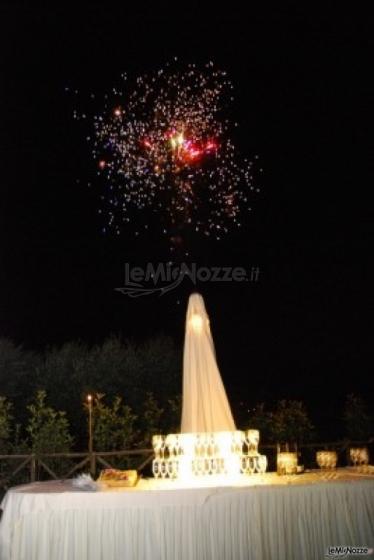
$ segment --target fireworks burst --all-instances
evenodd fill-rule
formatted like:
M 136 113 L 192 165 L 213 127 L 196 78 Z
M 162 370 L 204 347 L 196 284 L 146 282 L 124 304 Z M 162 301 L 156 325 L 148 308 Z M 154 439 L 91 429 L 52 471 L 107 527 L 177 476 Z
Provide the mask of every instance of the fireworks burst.
M 97 173 L 105 179 L 101 211 L 107 219 L 106 228 L 120 234 L 126 224 L 132 222 L 136 232 L 152 223 L 159 223 L 164 233 L 172 240 L 189 231 L 219 238 L 233 225 L 240 226 L 240 212 L 247 207 L 250 191 L 254 189 L 252 177 L 252 162 L 245 159 L 240 161 L 230 136 L 232 124 L 225 116 L 232 94 L 233 87 L 225 72 L 215 69 L 212 62 L 200 70 L 192 64 L 179 71 L 168 65 L 154 73 L 138 77 L 133 86 L 129 85 L 126 75 L 122 76 L 125 84 L 121 90 L 113 89 L 111 95 L 107 96 L 102 113 L 95 115 L 93 121 L 92 153 L 97 165 Z

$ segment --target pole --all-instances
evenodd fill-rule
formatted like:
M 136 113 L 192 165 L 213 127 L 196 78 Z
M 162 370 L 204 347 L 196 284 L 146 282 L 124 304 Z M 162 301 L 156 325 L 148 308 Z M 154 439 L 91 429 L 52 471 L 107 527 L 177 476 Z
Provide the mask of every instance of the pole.
M 89 459 L 90 469 L 90 473 L 93 478 L 95 475 L 95 461 L 93 451 L 93 411 L 92 394 L 87 395 L 88 409 L 89 416 L 88 421 L 88 437 L 89 435 L 88 444 Z

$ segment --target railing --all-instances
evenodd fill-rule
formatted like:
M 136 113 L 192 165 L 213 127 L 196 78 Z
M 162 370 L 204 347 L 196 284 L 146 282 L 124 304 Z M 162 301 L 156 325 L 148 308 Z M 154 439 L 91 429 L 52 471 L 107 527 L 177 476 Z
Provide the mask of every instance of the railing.
M 135 449 L 121 451 L 57 453 L 35 454 L 16 454 L 0 455 L 0 470 L 4 460 L 8 463 L 19 462 L 14 468 L 2 478 L 0 473 L 0 489 L 6 490 L 12 482 L 17 482 L 16 477 L 24 471 L 28 471 L 28 475 L 21 482 L 32 482 L 42 479 L 47 475 L 53 479 L 65 479 L 69 478 L 78 471 L 90 472 L 94 478 L 97 474 L 98 468 L 113 468 L 113 459 L 117 458 L 123 461 L 131 462 L 131 467 L 141 472 L 149 465 L 154 456 L 153 449 Z M 349 447 L 373 447 L 374 439 L 367 441 L 345 441 L 314 443 L 307 443 L 297 446 L 301 461 L 308 467 L 315 467 L 315 451 L 325 449 L 336 450 L 338 454 L 338 464 L 343 465 L 349 463 Z M 277 444 L 260 444 L 260 451 L 268 456 L 269 464 L 269 470 L 274 470 L 277 450 Z M 79 460 L 76 464 L 72 465 L 63 475 L 57 474 L 47 462 L 52 459 L 55 464 L 55 461 Z M 142 461 L 138 465 L 135 461 L 136 456 Z M 373 452 L 370 457 L 374 459 Z
M 12 481 L 23 471 L 28 470 L 27 482 L 33 482 L 40 479 L 43 474 L 47 474 L 50 478 L 58 480 L 70 478 L 75 473 L 82 470 L 90 472 L 94 478 L 97 473 L 98 467 L 105 468 L 113 468 L 112 458 L 121 458 L 134 463 L 135 457 L 140 457 L 141 463 L 133 465 L 138 472 L 142 472 L 151 461 L 154 455 L 152 449 L 136 449 L 131 450 L 100 452 L 85 452 L 32 454 L 12 454 L 0 455 L 0 467 L 4 460 L 8 463 L 19 462 L 14 468 L 2 478 L 0 477 L 0 488 L 7 489 Z M 61 475 L 56 473 L 51 466 L 46 463 L 51 459 L 55 460 L 80 460 Z

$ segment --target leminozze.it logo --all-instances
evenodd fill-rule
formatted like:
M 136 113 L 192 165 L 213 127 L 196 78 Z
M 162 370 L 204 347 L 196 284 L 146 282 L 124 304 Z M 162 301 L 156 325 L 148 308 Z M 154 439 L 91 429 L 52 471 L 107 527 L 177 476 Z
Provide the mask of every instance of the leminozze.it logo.
M 123 287 L 115 288 L 115 290 L 131 297 L 136 297 L 158 293 L 162 295 L 176 288 L 185 278 L 189 278 L 195 286 L 198 282 L 257 282 L 259 278 L 260 270 L 258 266 L 253 266 L 248 269 L 241 267 L 227 267 L 215 266 L 209 267 L 199 266 L 195 263 L 188 264 L 184 263 L 180 265 L 173 265 L 169 263 L 147 263 L 145 267 L 131 267 L 129 263 L 125 263 L 125 281 Z
M 340 545 L 338 546 L 329 546 L 326 552 L 325 556 L 329 558 L 344 558 L 352 555 L 361 556 L 367 556 L 373 553 L 373 549 L 365 546 L 354 546 Z

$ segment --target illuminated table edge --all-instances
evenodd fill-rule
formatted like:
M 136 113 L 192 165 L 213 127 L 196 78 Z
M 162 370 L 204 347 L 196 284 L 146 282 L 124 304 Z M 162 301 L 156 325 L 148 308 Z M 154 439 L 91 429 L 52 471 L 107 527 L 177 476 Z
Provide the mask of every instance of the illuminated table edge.
M 73 479 L 41 481 L 11 487 L 4 496 L 0 508 L 4 503 L 8 494 L 28 495 L 37 494 L 82 494 L 89 495 L 123 493 L 190 490 L 218 489 L 241 489 L 298 487 L 311 485 L 341 483 L 346 484 L 363 481 L 374 482 L 374 472 L 366 473 L 359 472 L 352 467 L 341 467 L 332 470 L 312 469 L 293 475 L 279 475 L 275 472 L 268 472 L 264 474 L 240 475 L 240 478 L 234 480 L 226 479 L 215 479 L 211 476 L 192 482 L 185 483 L 179 480 L 144 478 L 140 478 L 137 484 L 133 487 L 102 487 L 96 490 L 85 490 L 73 487 Z

